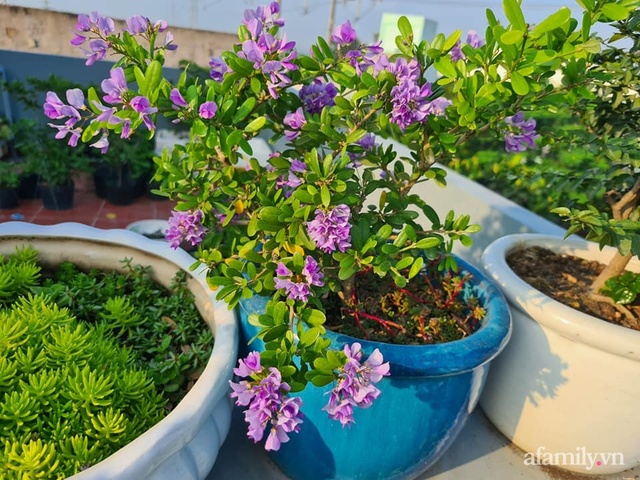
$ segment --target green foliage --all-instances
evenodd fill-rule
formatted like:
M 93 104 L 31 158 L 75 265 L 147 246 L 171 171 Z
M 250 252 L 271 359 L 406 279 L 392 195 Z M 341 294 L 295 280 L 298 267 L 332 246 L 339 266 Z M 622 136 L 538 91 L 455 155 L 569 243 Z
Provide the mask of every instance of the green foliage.
M 138 179 L 151 174 L 153 163 L 154 146 L 153 141 L 140 133 L 136 132 L 128 139 L 115 138 L 111 139 L 108 151 L 104 154 L 99 154 L 95 155 L 97 165 L 105 165 L 115 170 L 121 176 L 128 172 L 133 179 Z M 123 180 L 119 179 L 118 186 Z
M 584 12 L 581 25 L 564 6 L 534 27 L 526 23 L 519 0 L 504 0 L 505 24 L 489 9 L 483 46 L 461 45 L 465 59 L 453 59 L 451 54 L 461 35 L 459 31 L 416 42 L 408 19 L 401 19 L 396 44 L 401 53 L 388 59 L 389 67 L 374 65 L 369 46 L 357 44 L 360 54 L 353 54 L 351 45 L 332 45 L 320 36 L 308 55 L 290 52 L 285 42 L 261 53 L 247 52 L 246 48 L 259 48 L 260 39 L 243 24 L 238 31 L 238 43 L 221 57 L 229 68 L 220 82 L 200 76 L 189 78 L 194 69 L 187 69 L 176 83 L 162 74 L 163 50 L 152 27 L 144 38 L 116 32 L 105 36 L 131 86 L 112 115 L 122 121 L 103 120 L 94 101 L 82 113 L 83 142 L 88 142 L 98 130 L 115 137 L 121 135 L 125 126 L 144 130 L 142 116 L 134 114 L 127 103 L 136 96 L 145 96 L 162 117 L 189 125 L 189 141 L 155 159 L 160 190 L 177 201 L 176 210 L 203 216 L 202 225 L 208 232 L 197 256 L 208 268 L 209 284 L 217 289 L 217 298 L 232 307 L 255 293 L 270 297 L 265 313 L 256 319 L 267 350 L 260 356 L 263 367 L 277 367 L 294 391 L 302 389 L 312 376 L 318 384 L 327 381 L 319 366 L 335 365 L 323 334 L 327 307 L 322 300 L 331 295 L 348 300 L 356 276 L 369 271 L 403 289 L 422 270 L 421 258 L 443 258 L 442 272 L 454 266 L 449 254 L 456 241 L 468 246 L 477 227 L 467 215 L 451 212 L 443 218 L 413 189 L 426 181 L 446 185 L 446 173 L 436 163 L 447 164 L 460 157 L 461 147 L 480 132 L 504 138 L 507 118 L 521 112 L 556 111 L 561 104 L 574 104 L 592 94 L 585 86 L 591 78 L 588 68 L 601 43 L 590 33 L 593 23 L 616 21 L 633 10 L 637 0 L 581 2 Z M 322 248 L 309 227 L 319 211 L 327 215 L 340 209 L 345 211 L 349 239 L 345 248 Z M 296 91 L 316 81 L 336 87 L 334 101 L 313 112 Z M 422 106 L 416 92 L 430 88 L 426 101 L 446 100 L 445 114 L 398 120 L 405 114 L 412 116 Z M 390 133 L 402 138 L 411 151 L 403 157 L 390 145 L 362 146 L 364 136 Z M 282 149 L 262 163 L 254 155 L 249 140 L 263 134 Z M 290 271 L 289 280 L 310 288 L 308 296 L 298 297 L 277 286 L 277 269 Z M 304 270 L 307 257 L 316 263 L 323 279 L 310 285 L 312 274 Z M 433 67 L 440 76 L 432 85 L 426 85 L 425 72 Z M 557 88 L 550 80 L 559 69 L 565 72 L 563 84 Z M 264 28 L 276 39 L 279 27 L 266 21 Z M 293 172 L 294 161 L 304 162 L 304 172 Z M 294 330 L 296 317 L 310 333 Z M 249 163 L 249 168 L 238 168 L 241 162 Z
M 90 163 L 89 158 L 82 149 L 73 148 L 65 143 L 55 139 L 51 129 L 32 120 L 23 119 L 16 123 L 15 136 L 15 145 L 18 153 L 23 159 L 25 163 L 25 172 L 38 174 L 41 180 L 53 186 L 62 186 L 67 185 L 73 180 L 73 175 L 77 172 L 90 170 Z
M 60 309 L 44 294 L 22 296 L 13 305 L 0 311 L 0 329 L 4 334 L 0 343 L 0 430 L 4 451 L 0 450 L 0 477 L 9 479 L 46 473 L 46 478 L 65 478 L 101 460 L 142 433 L 165 415 L 164 400 L 147 374 L 134 365 L 134 355 L 98 329 L 75 319 L 67 309 Z M 69 437 L 86 438 L 85 446 L 77 452 L 84 463 L 78 466 L 65 455 L 65 442 Z M 137 417 L 136 398 L 146 398 L 148 411 L 144 420 Z M 135 384 L 134 395 L 127 394 Z
M 0 261 L 0 401 L 0 478 L 66 478 L 100 461 L 138 436 L 163 418 L 185 393 L 208 358 L 212 341 L 211 332 L 203 323 L 193 303 L 184 274 L 175 277 L 171 295 L 150 279 L 150 270 L 125 260 L 126 275 L 96 271 L 82 272 L 67 261 L 57 272 L 41 268 L 37 263 L 37 252 L 30 247 L 17 249 L 15 254 Z
M 625 272 L 622 275 L 608 279 L 605 283 L 602 293 L 613 299 L 616 303 L 626 305 L 634 302 L 640 292 L 640 274 L 631 272 Z

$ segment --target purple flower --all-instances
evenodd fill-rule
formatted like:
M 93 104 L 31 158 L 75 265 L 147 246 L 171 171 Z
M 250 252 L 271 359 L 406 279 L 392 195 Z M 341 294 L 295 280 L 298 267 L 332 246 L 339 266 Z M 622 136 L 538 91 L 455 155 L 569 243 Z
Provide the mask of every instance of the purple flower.
M 171 248 L 177 249 L 183 241 L 189 241 L 193 247 L 202 242 L 207 230 L 202 224 L 204 214 L 200 209 L 193 212 L 186 211 L 182 212 L 174 211 L 168 221 L 168 228 L 165 232 L 166 239 L 170 244 Z
M 431 113 L 437 116 L 444 116 L 446 112 L 447 107 L 452 104 L 452 101 L 444 97 L 439 97 L 431 101 L 431 106 L 432 108 Z
M 348 45 L 355 41 L 356 37 L 356 32 L 352 27 L 348 19 L 344 24 L 340 25 L 334 29 L 331 39 L 333 42 L 339 45 Z
M 123 95 L 128 89 L 126 78 L 122 66 L 111 70 L 109 79 L 106 79 L 101 82 L 101 87 L 106 95 L 102 99 L 109 104 L 117 104 L 124 103 L 124 99 Z
M 262 30 L 262 26 L 265 26 L 267 30 L 273 26 L 284 27 L 284 20 L 277 18 L 281 8 L 277 2 L 273 2 L 267 6 L 263 5 L 259 6 L 254 10 L 249 9 L 245 10 L 243 24 L 248 27 L 250 31 L 255 30 L 255 25 L 260 25 L 260 33 Z
M 100 149 L 102 154 L 106 154 L 108 150 L 109 146 L 109 143 L 108 136 L 107 132 L 104 132 L 100 139 L 94 143 L 90 145 L 91 147 L 98 148 Z
M 130 105 L 133 110 L 139 113 L 145 125 L 149 131 L 155 130 L 155 125 L 149 115 L 153 114 L 157 112 L 157 108 L 151 106 L 149 100 L 144 96 L 137 96 L 130 100 Z
M 466 43 L 470 45 L 471 47 L 475 48 L 479 48 L 483 46 L 484 45 L 484 41 L 478 34 L 475 30 L 470 30 L 467 34 Z
M 127 31 L 132 35 L 143 34 L 147 32 L 149 28 L 150 24 L 150 20 L 144 16 L 138 15 L 134 15 L 126 20 L 127 28 L 124 30 Z
M 293 159 L 291 162 L 290 170 L 293 172 L 298 173 L 304 173 L 307 171 L 307 167 L 305 163 L 305 162 L 302 161 L 297 159 Z
M 70 105 L 63 103 L 55 92 L 47 92 L 43 108 L 44 112 L 47 117 L 53 119 L 59 119 L 68 118 L 67 122 L 64 123 L 69 127 L 73 127 L 81 118 L 81 116 L 77 109 L 84 109 L 84 95 L 80 89 L 71 89 L 66 92 L 67 101 L 68 101 Z
M 344 366 L 339 373 L 336 385 L 329 394 L 329 403 L 322 409 L 328 412 L 330 418 L 340 421 L 343 427 L 348 426 L 354 422 L 353 413 L 353 407 L 367 408 L 371 406 L 374 400 L 381 394 L 380 390 L 373 385 L 378 382 L 385 376 L 389 376 L 389 362 L 383 363 L 383 357 L 379 350 L 375 349 L 364 363 L 361 363 L 362 355 L 361 346 L 358 342 L 351 345 L 345 345 L 344 350 L 347 360 Z
M 241 359 L 237 362 L 239 363 L 238 367 L 233 370 L 234 374 L 240 377 L 247 377 L 255 373 L 259 373 L 262 369 L 260 362 L 260 354 L 256 351 L 252 351 L 254 352 L 249 353 L 245 359 Z
M 458 40 L 450 52 L 451 61 L 456 62 L 460 60 L 464 60 L 466 57 L 464 53 L 462 52 L 461 47 L 461 42 L 462 41 Z
M 160 19 L 155 22 L 154 26 L 154 30 L 157 30 L 158 33 L 162 33 L 167 30 L 168 26 L 168 23 L 164 20 Z
M 82 133 L 82 129 L 78 128 L 72 128 L 68 125 L 56 125 L 49 122 L 49 126 L 58 130 L 55 136 L 56 139 L 61 139 L 65 138 L 69 133 L 70 135 L 68 142 L 68 146 L 76 147 Z
M 484 45 L 484 41 L 480 38 L 476 31 L 471 30 L 467 32 L 466 44 L 467 44 L 474 48 L 479 48 Z M 460 40 L 459 40 L 451 50 L 450 54 L 452 61 L 457 62 L 458 60 L 462 60 L 466 59 L 466 55 L 462 52 L 461 45 L 462 45 Z
M 265 450 L 278 450 L 282 443 L 286 443 L 289 439 L 289 433 L 299 431 L 299 426 L 302 422 L 302 416 L 300 409 L 303 401 L 299 398 L 287 397 L 291 387 L 282 380 L 280 372 L 276 368 L 270 367 L 267 372 L 254 361 L 255 368 L 251 367 L 246 370 L 242 367 L 233 370 L 249 371 L 250 380 L 244 380 L 237 383 L 232 381 L 229 382 L 232 389 L 231 397 L 236 399 L 236 405 L 248 407 L 244 413 L 248 427 L 247 436 L 257 442 L 263 438 L 265 429 L 269 427 L 269 434 L 265 443 Z M 249 357 L 243 363 L 246 368 Z M 256 351 L 249 355 L 256 355 Z
M 318 263 L 311 256 L 307 256 L 305 260 L 301 275 L 294 275 L 281 261 L 278 265 L 276 269 L 275 285 L 276 289 L 284 289 L 289 299 L 307 302 L 308 298 L 312 293 L 310 287 L 313 286 L 324 286 L 322 279 L 324 275 L 320 270 Z
M 334 106 L 334 99 L 337 93 L 337 89 L 333 83 L 324 83 L 317 77 L 311 84 L 303 86 L 299 91 L 299 95 L 304 105 L 304 109 L 311 114 L 320 113 L 325 106 Z
M 88 66 L 93 65 L 96 61 L 104 59 L 109 46 L 107 42 L 101 39 L 94 39 L 89 42 L 89 46 L 90 50 L 84 50 L 88 57 L 87 61 L 84 63 Z
M 186 101 L 180 92 L 177 88 L 173 88 L 170 92 L 169 98 L 173 104 L 173 108 L 177 110 L 177 109 L 189 107 Z
M 376 148 L 375 135 L 371 133 L 366 133 L 363 138 L 356 142 L 356 146 L 357 145 L 362 148 L 363 151 L 357 153 L 353 152 L 349 152 L 348 154 L 353 163 L 352 166 L 356 167 L 360 166 L 360 159 L 364 158 L 367 154 L 369 152 Z
M 172 42 L 174 42 L 174 37 L 172 33 L 171 32 L 167 32 L 165 36 L 165 40 L 162 46 L 162 48 L 167 49 L 165 50 L 173 51 L 177 50 L 178 46 Z
M 299 134 L 302 127 L 306 124 L 306 120 L 301 106 L 295 112 L 289 113 L 285 115 L 283 123 L 292 129 L 290 130 L 285 130 L 285 138 L 290 141 L 294 140 Z
M 513 116 L 506 117 L 504 121 L 507 127 L 505 131 L 505 150 L 510 153 L 518 153 L 535 146 L 535 141 L 539 136 L 535 132 L 536 124 L 535 119 L 525 120 L 524 112 L 520 111 Z
M 210 119 L 214 117 L 217 110 L 217 104 L 212 101 L 207 101 L 200 105 L 199 110 L 199 116 L 204 119 Z
M 211 57 L 209 64 L 210 68 L 211 66 L 210 73 L 210 77 L 217 82 L 222 82 L 225 73 L 229 71 L 229 69 L 227 65 L 221 57 Z
M 313 240 L 320 250 L 326 253 L 331 253 L 337 250 L 345 252 L 347 248 L 351 246 L 350 242 L 351 238 L 350 234 L 351 226 L 350 222 L 351 212 L 347 205 L 342 204 L 337 206 L 332 210 L 328 212 L 318 209 L 315 212 L 316 215 L 314 220 L 306 223 L 309 236 Z
M 427 81 L 421 86 L 411 81 L 405 81 L 394 86 L 391 92 L 392 96 L 393 108 L 391 114 L 391 122 L 396 124 L 404 131 L 408 127 L 416 123 L 420 123 L 424 121 L 431 111 L 431 105 L 427 98 L 431 95 L 431 86 Z
M 81 46 L 86 42 L 88 35 L 94 32 L 104 39 L 115 30 L 115 24 L 111 18 L 103 16 L 96 12 L 92 12 L 90 15 L 78 14 L 78 22 L 75 27 L 75 35 L 71 42 L 72 46 Z M 103 58 L 106 53 L 106 48 L 102 49 L 109 46 L 104 40 L 100 39 L 98 43 L 94 43 L 93 47 L 90 45 L 91 51 L 84 50 L 90 57 L 86 64 L 91 65 L 97 60 Z

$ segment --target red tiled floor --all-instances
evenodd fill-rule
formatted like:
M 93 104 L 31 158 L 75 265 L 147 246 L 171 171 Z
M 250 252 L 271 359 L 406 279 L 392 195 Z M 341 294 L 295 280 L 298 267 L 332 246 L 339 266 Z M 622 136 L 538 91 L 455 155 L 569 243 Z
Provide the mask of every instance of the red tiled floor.
M 14 209 L 0 210 L 0 223 L 6 221 L 17 220 L 46 225 L 64 222 L 77 222 L 101 228 L 123 228 L 135 221 L 145 219 L 168 219 L 174 203 L 166 200 L 157 200 L 141 195 L 133 204 L 126 206 L 117 206 L 97 197 L 94 191 L 81 190 L 77 189 L 74 194 L 74 205 L 72 209 L 56 211 L 43 208 L 41 199 L 35 199 L 29 200 L 21 199 L 18 207 Z

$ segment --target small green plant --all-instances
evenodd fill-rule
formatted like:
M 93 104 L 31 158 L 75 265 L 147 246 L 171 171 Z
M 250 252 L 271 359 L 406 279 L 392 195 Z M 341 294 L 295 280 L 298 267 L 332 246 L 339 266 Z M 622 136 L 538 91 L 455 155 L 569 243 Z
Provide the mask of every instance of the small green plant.
M 32 120 L 22 120 L 17 123 L 15 133 L 16 137 L 15 144 L 18 154 L 24 159 L 26 172 L 38 174 L 41 180 L 52 186 L 64 186 L 71 183 L 75 172 L 90 171 L 90 164 L 88 156 L 82 151 L 74 148 L 56 140 L 49 130 L 44 126 Z
M 211 332 L 204 325 L 193 303 L 184 275 L 175 277 L 171 294 L 151 280 L 149 268 L 131 264 L 131 260 L 125 260 L 126 274 L 94 270 L 83 272 L 67 261 L 56 270 L 43 268 L 37 263 L 37 252 L 31 248 L 21 248 L 13 255 L 0 259 L 0 478 L 65 478 L 100 461 L 138 436 L 160 420 L 184 395 L 208 358 L 212 344 Z

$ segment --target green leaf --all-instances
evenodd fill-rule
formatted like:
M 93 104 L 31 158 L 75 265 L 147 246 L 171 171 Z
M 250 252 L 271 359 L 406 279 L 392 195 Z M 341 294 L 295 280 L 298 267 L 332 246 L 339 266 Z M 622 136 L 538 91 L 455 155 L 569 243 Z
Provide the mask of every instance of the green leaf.
M 523 96 L 529 94 L 529 86 L 527 81 L 522 75 L 515 71 L 511 72 L 511 82 L 514 92 L 519 95 Z
M 619 4 L 615 3 L 608 3 L 602 7 L 602 13 L 612 20 L 616 21 L 620 21 L 625 20 L 628 16 L 630 12 L 623 6 Z
M 330 205 L 331 201 L 331 195 L 329 190 L 327 186 L 326 185 L 322 185 L 321 190 L 321 199 L 323 206 L 327 207 Z
M 532 37 L 537 38 L 546 33 L 558 28 L 562 27 L 566 22 L 570 20 L 571 16 L 571 10 L 566 7 L 562 7 L 556 12 L 551 15 L 535 26 L 532 32 Z
M 596 38 L 592 38 L 581 44 L 581 48 L 590 53 L 594 53 L 595 54 L 600 52 L 601 48 L 601 43 Z
M 503 43 L 507 45 L 512 45 L 517 43 L 521 41 L 524 36 L 524 32 L 521 30 L 512 30 L 506 32 L 502 34 L 500 38 Z
M 399 270 L 403 270 L 409 267 L 409 266 L 413 264 L 414 258 L 410 256 L 406 256 L 408 257 L 404 257 L 399 261 L 397 262 L 396 267 Z
M 433 63 L 438 72 L 442 73 L 446 77 L 457 77 L 457 72 L 455 66 L 451 60 L 450 56 L 442 56 Z
M 636 298 L 640 292 L 640 274 L 627 271 L 619 276 L 608 279 L 605 283 L 605 287 L 600 292 L 611 298 L 618 304 L 629 304 L 635 301 Z
M 526 27 L 526 22 L 519 3 L 518 0 L 503 0 L 503 6 L 505 15 L 512 26 L 516 29 L 525 31 Z
M 440 245 L 441 241 L 441 239 L 436 237 L 429 237 L 419 240 L 414 246 L 415 248 L 422 249 L 429 249 L 434 248 Z
M 264 334 L 261 339 L 266 343 L 279 338 L 283 336 L 288 329 L 288 325 L 276 325 L 276 326 L 266 329 Z
M 309 308 L 305 308 L 300 316 L 301 320 L 309 325 L 316 326 L 324 324 L 326 320 L 325 314 L 321 311 L 315 309 Z
M 262 116 L 260 116 L 253 120 L 245 127 L 244 131 L 248 133 L 252 133 L 260 130 L 265 126 L 266 122 L 266 117 Z
M 152 93 L 159 86 L 162 79 L 162 67 L 161 63 L 156 60 L 152 60 L 147 67 L 145 75 L 146 87 L 148 93 Z
M 255 106 L 257 101 L 255 97 L 248 97 L 238 109 L 234 115 L 232 121 L 236 123 L 245 119 L 251 112 Z
M 398 20 L 397 24 L 400 34 L 406 39 L 412 41 L 413 37 L 413 33 L 411 24 L 406 16 L 401 16 Z
M 421 270 L 424 264 L 424 258 L 421 256 L 417 257 L 416 257 L 414 262 L 410 270 L 408 275 L 408 279 L 414 278 Z

